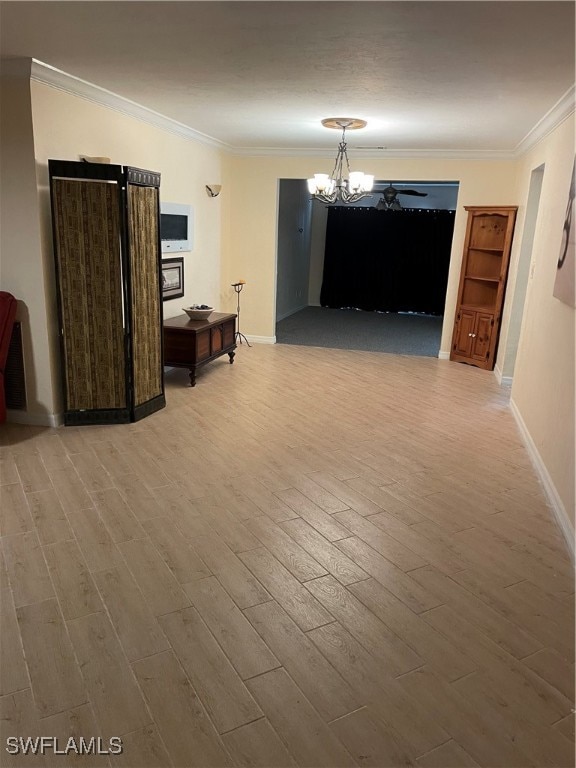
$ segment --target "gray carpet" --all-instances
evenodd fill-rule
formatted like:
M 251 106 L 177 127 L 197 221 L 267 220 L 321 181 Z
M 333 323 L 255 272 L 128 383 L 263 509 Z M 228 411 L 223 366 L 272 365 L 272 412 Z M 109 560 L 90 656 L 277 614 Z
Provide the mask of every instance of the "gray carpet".
M 333 309 L 310 306 L 276 323 L 276 343 L 381 352 L 400 354 L 437 357 L 439 351 L 443 318 L 437 316 L 370 312 L 351 309 Z

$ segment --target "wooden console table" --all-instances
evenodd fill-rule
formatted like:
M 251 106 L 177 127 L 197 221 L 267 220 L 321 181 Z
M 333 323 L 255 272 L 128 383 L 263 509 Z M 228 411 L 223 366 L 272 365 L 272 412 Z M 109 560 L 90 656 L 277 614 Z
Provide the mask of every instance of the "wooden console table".
M 196 383 L 196 373 L 197 369 L 209 362 L 225 354 L 229 355 L 230 363 L 234 363 L 235 349 L 236 315 L 213 312 L 207 320 L 191 321 L 186 314 L 164 320 L 164 365 L 169 366 L 188 368 L 190 372 L 190 380 L 192 388 Z

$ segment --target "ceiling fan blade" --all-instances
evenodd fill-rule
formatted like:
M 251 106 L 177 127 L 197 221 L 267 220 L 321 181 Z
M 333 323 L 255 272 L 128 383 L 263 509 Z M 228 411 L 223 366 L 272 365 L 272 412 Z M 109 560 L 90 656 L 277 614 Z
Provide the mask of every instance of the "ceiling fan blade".
M 381 191 L 382 197 L 379 201 L 376 207 L 379 210 L 402 210 L 402 207 L 397 199 L 397 194 L 403 194 L 415 196 L 427 196 L 428 193 L 423 193 L 416 190 L 406 189 L 408 190 L 397 189 L 390 183 L 386 188 Z
M 418 192 L 420 191 L 409 189 L 400 189 L 396 188 L 390 183 L 386 188 L 381 191 L 387 201 L 391 201 L 399 194 L 403 194 L 415 196 L 427 196 L 429 193 Z

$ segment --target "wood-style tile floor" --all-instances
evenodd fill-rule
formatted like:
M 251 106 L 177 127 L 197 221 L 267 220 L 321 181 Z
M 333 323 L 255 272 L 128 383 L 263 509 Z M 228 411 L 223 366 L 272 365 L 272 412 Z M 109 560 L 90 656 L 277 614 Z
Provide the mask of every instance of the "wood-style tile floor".
M 48 429 L 6 425 L 2 429 L 2 507 L 1 765 L 94 766 L 237 766 L 334 768 L 344 766 L 444 768 L 574 766 L 574 571 L 509 410 L 507 390 L 499 387 L 491 373 L 436 359 L 286 346 L 240 347 L 233 367 L 223 358 L 202 369 L 192 390 L 185 370 L 167 374 L 167 408 L 134 425 Z M 123 755 L 13 757 L 4 750 L 6 737 L 58 736 L 60 747 L 71 737 L 122 737 Z

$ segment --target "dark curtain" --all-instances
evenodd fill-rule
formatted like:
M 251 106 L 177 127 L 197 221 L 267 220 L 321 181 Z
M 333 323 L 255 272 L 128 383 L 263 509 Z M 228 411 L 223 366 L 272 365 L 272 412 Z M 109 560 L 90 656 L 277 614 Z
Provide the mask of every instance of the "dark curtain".
M 337 206 L 329 208 L 328 213 L 323 280 L 320 301 L 322 306 L 334 308 L 352 307 L 364 310 L 397 312 L 402 311 L 442 315 L 444 308 L 455 212 L 446 210 L 427 210 L 405 209 L 398 211 L 383 211 L 373 208 Z

